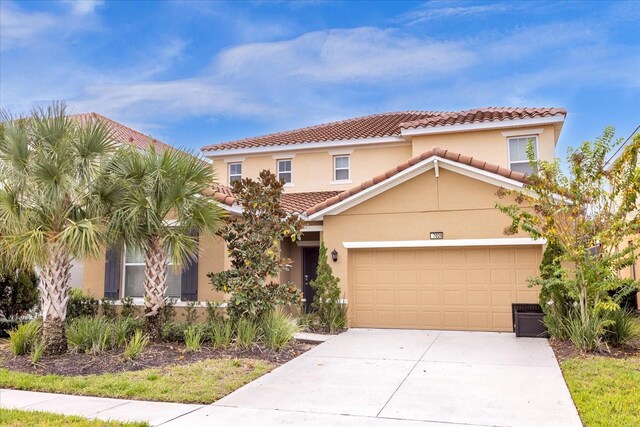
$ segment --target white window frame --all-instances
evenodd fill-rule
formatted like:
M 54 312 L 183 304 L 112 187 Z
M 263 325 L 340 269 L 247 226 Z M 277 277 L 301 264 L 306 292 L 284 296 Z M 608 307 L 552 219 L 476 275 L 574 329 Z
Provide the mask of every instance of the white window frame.
M 242 179 L 243 167 L 243 163 L 241 162 L 232 162 L 228 163 L 228 184 L 231 185 L 233 181 L 232 180 L 232 176 L 235 177 L 239 177 L 239 179 Z M 240 165 L 240 174 L 231 174 L 231 167 L 236 165 Z
M 509 169 L 513 169 L 511 167 L 512 164 L 529 164 L 529 159 L 523 160 L 518 160 L 512 161 L 511 156 L 510 144 L 510 140 L 515 139 L 520 139 L 524 138 L 529 139 L 534 139 L 536 160 L 534 161 L 539 162 L 539 140 L 538 135 L 519 135 L 515 136 L 510 136 L 506 138 L 507 147 L 508 153 L 508 165 Z
M 128 263 L 126 257 L 127 248 L 124 244 L 122 260 L 123 260 L 122 269 L 122 273 L 121 284 L 122 282 L 121 297 L 122 299 L 126 297 L 126 270 L 127 266 L 145 266 L 145 262 L 137 263 Z M 132 297 L 135 304 L 140 304 L 144 303 L 144 295 L 141 297 Z M 167 268 L 172 268 L 173 264 L 170 259 L 167 259 Z M 176 302 L 182 302 L 180 298 L 176 298 Z
M 290 182 L 285 182 L 285 187 L 289 187 L 293 186 L 293 162 L 292 158 L 284 158 L 280 159 L 276 159 L 276 163 L 277 179 L 280 180 L 280 166 L 279 166 L 281 162 L 289 162 L 291 168 L 287 171 L 283 171 L 282 173 L 286 173 L 290 174 L 291 179 Z
M 351 175 L 350 171 L 351 163 L 349 154 L 341 154 L 333 156 L 333 179 L 332 184 L 351 183 Z M 348 166 L 346 168 L 342 167 L 343 168 L 337 168 L 337 158 L 347 158 L 348 162 Z M 348 179 L 337 179 L 337 170 L 347 170 L 348 174 Z

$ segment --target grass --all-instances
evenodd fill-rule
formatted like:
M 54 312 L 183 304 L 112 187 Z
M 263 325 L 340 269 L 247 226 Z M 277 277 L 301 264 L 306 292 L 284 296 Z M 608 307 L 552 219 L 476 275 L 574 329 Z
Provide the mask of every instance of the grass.
M 0 425 L 4 426 L 19 427 L 60 427 L 64 426 L 77 427 L 141 427 L 150 426 L 145 422 L 124 422 L 110 421 L 90 420 L 86 418 L 75 416 L 68 416 L 36 411 L 27 411 L 12 409 L 0 409 Z
M 110 374 L 79 376 L 41 375 L 0 369 L 0 388 L 4 388 L 81 395 L 172 402 L 209 404 L 273 369 L 274 365 L 264 361 L 245 359 L 212 359 L 185 365 L 181 365 Z
M 625 427 L 635 425 L 640 425 L 640 356 L 621 359 L 599 356 L 588 356 L 566 359 L 561 365 L 564 377 L 582 420 L 586 427 L 599 426 Z M 635 318 L 636 328 L 640 330 L 640 318 Z M 640 343 L 635 341 L 635 345 L 639 347 Z

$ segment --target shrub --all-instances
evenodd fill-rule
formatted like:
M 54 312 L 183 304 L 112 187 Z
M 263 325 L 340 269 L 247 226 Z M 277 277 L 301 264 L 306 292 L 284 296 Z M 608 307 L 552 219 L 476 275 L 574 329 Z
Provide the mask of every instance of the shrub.
M 134 301 L 132 297 L 129 296 L 122 299 L 121 302 L 122 306 L 121 307 L 121 317 L 126 318 L 128 317 L 133 318 L 137 317 L 138 313 L 138 307 L 134 303 Z
M 263 343 L 268 347 L 274 350 L 279 350 L 286 346 L 294 337 L 294 334 L 300 330 L 300 328 L 293 320 L 290 316 L 279 311 L 274 311 L 265 317 L 261 325 Z
M 9 332 L 16 329 L 23 322 L 16 320 L 9 320 L 4 319 L 0 320 L 0 338 L 4 338 L 9 337 Z
M 37 307 L 39 302 L 38 279 L 33 273 L 19 270 L 5 272 L 0 274 L 0 318 L 12 320 L 18 319 L 27 315 Z
M 43 340 L 39 339 L 38 339 L 34 345 L 31 351 L 31 361 L 33 365 L 37 365 L 38 363 L 41 359 L 46 349 L 46 345 Z
M 102 309 L 102 315 L 107 318 L 112 320 L 117 318 L 117 310 L 114 301 L 106 298 L 102 298 L 100 302 L 100 305 Z
M 126 344 L 123 354 L 125 360 L 132 360 L 137 359 L 144 350 L 149 343 L 149 339 L 148 335 L 142 333 L 141 329 L 136 329 L 133 335 Z
M 136 320 L 130 317 L 125 317 L 118 320 L 113 323 L 113 343 L 115 347 L 120 348 L 124 347 L 129 339 L 133 336 L 135 332 L 143 328 L 143 321 Z
M 165 303 L 160 312 L 160 320 L 162 324 L 173 322 L 175 318 L 176 314 L 175 306 L 176 302 L 176 299 L 168 298 L 165 301 Z
M 99 301 L 91 296 L 84 295 L 81 289 L 75 288 L 70 290 L 70 297 L 68 303 L 66 320 L 71 321 L 76 318 L 85 317 L 93 317 L 97 316 L 99 308 Z
M 329 328 L 328 322 L 330 315 L 332 315 L 336 306 L 340 304 L 340 294 L 339 279 L 332 274 L 332 269 L 328 262 L 327 251 L 326 246 L 321 242 L 318 261 L 317 272 L 317 276 L 315 280 L 311 281 L 310 285 L 316 290 L 312 306 L 326 330 Z
M 604 334 L 606 322 L 599 315 L 593 315 L 584 321 L 577 312 L 564 320 L 565 324 L 567 336 L 578 349 L 582 351 L 587 351 L 600 350 L 605 345 L 602 338 Z
M 163 324 L 162 337 L 163 341 L 170 342 L 182 342 L 184 339 L 184 335 L 185 325 L 175 322 L 168 322 Z
M 202 341 L 203 335 L 201 326 L 195 325 L 190 325 L 185 328 L 184 333 L 184 339 L 187 351 L 190 352 L 195 352 L 199 351 Z
M 185 311 L 186 309 L 185 320 L 186 324 L 191 325 L 195 323 L 196 323 L 198 317 L 197 308 L 198 307 L 200 307 L 200 303 L 196 301 L 190 301 L 186 306 Z
M 74 351 L 96 354 L 107 350 L 113 346 L 114 340 L 114 328 L 112 322 L 103 317 L 80 317 L 71 321 L 67 329 L 67 339 L 70 349 Z
M 336 333 L 341 331 L 345 329 L 347 325 L 348 321 L 348 308 L 346 304 L 339 303 L 334 305 L 330 306 L 326 312 L 325 318 L 321 320 L 324 325 L 326 330 L 331 333 Z
M 212 322 L 211 340 L 215 348 L 225 348 L 229 346 L 233 337 L 233 325 L 231 321 L 227 321 L 220 319 L 220 320 Z
M 258 327 L 257 323 L 250 319 L 244 318 L 240 318 L 237 323 L 236 344 L 241 348 L 247 349 L 254 343 L 257 337 L 258 333 Z
M 42 322 L 38 319 L 30 322 L 19 325 L 16 330 L 9 332 L 10 342 L 10 349 L 13 354 L 17 356 L 26 354 L 32 351 L 33 347 L 36 343 L 40 335 Z
M 220 320 L 221 316 L 218 314 L 218 310 L 220 306 L 220 303 L 207 301 L 206 304 L 206 313 L 207 323 L 213 324 L 216 321 Z
M 606 327 L 605 338 L 606 342 L 614 346 L 620 346 L 626 344 L 637 336 L 634 316 L 631 312 L 621 308 L 621 309 L 612 312 L 608 315 L 608 319 L 612 321 L 613 323 Z

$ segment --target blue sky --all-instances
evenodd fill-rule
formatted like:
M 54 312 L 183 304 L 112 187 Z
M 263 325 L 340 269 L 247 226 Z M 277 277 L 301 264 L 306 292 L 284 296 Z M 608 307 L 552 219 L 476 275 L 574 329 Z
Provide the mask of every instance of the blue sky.
M 553 106 L 566 108 L 569 113 L 558 148 L 558 155 L 563 157 L 567 147 L 597 136 L 607 124 L 616 126 L 618 136 L 628 136 L 640 122 L 640 1 L 606 2 L 476 2 L 466 1 L 392 2 L 336 2 L 308 1 L 281 2 L 131 1 L 52 1 L 40 2 L 1 0 L 0 5 L 0 105 L 14 113 L 26 112 L 34 105 L 45 105 L 52 100 L 65 100 L 74 112 L 95 111 L 177 146 L 199 148 L 207 144 L 378 112 L 408 110 L 457 110 L 487 106 Z

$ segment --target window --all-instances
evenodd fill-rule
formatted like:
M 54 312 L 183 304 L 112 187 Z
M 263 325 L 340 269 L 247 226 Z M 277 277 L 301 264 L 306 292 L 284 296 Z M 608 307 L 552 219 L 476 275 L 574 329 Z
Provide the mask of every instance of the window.
M 349 156 L 334 156 L 334 181 L 346 181 L 350 179 L 350 160 Z
M 535 159 L 537 160 L 538 156 L 538 143 L 537 136 L 524 136 L 520 137 L 508 138 L 509 166 L 511 170 L 531 175 L 533 172 L 532 166 L 529 162 L 527 155 L 527 147 L 530 141 L 532 141 L 534 150 Z
M 242 179 L 242 163 L 229 163 L 229 184 Z
M 145 278 L 144 267 L 144 257 L 143 253 L 137 250 L 129 248 L 125 248 L 124 285 L 124 296 L 136 298 L 144 298 L 144 282 Z M 170 262 L 167 271 L 167 298 L 181 298 L 181 273 L 175 271 Z
M 282 180 L 286 183 L 292 183 L 292 160 L 290 159 L 277 160 L 277 178 Z

